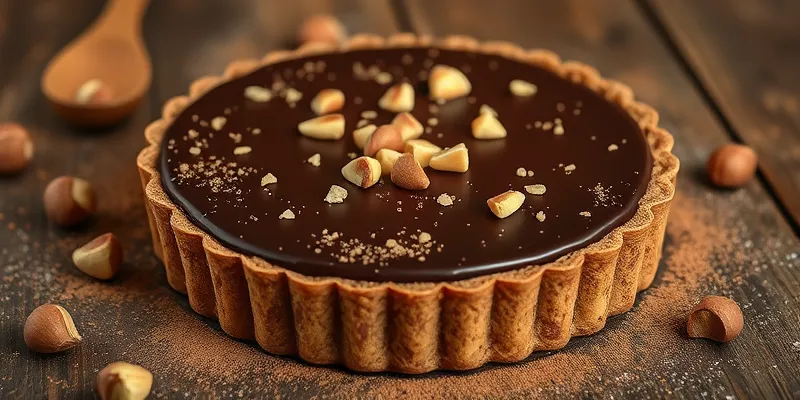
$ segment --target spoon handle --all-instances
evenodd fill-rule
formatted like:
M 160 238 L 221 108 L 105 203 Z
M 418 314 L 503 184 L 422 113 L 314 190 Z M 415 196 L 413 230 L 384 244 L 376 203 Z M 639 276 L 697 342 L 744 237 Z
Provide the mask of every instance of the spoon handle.
M 147 8 L 151 0 L 108 0 L 98 21 L 97 25 L 118 33 L 129 33 L 138 34 L 141 29 L 141 22 Z

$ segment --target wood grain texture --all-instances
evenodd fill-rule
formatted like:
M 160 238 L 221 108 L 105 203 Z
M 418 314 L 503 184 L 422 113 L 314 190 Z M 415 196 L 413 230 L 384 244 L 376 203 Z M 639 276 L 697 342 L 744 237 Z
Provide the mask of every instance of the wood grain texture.
M 796 23 L 800 18 L 800 2 L 788 0 L 741 1 L 733 0 L 694 1 L 690 0 L 648 0 L 642 4 L 652 9 L 688 63 L 737 138 L 757 151 L 761 170 L 779 199 L 794 219 L 796 228 L 800 228 L 800 74 L 800 37 Z
M 599 6 L 594 0 L 485 2 L 481 0 L 411 1 L 337 0 L 199 2 L 191 0 L 153 1 L 145 21 L 145 37 L 154 62 L 154 84 L 146 101 L 129 121 L 109 132 L 87 133 L 68 129 L 51 114 L 37 87 L 44 63 L 96 16 L 103 1 L 36 0 L 27 2 L 0 0 L 0 121 L 15 120 L 30 127 L 37 149 L 34 165 L 18 177 L 0 177 L 0 366 L 0 398 L 92 398 L 95 373 L 110 361 L 122 360 L 141 364 L 155 374 L 153 398 L 520 398 L 595 398 L 800 397 L 800 244 L 757 181 L 734 193 L 709 189 L 699 172 L 709 151 L 730 139 L 635 5 L 615 0 Z M 204 74 L 218 74 L 234 58 L 259 57 L 267 51 L 292 45 L 295 26 L 307 14 L 327 11 L 338 15 L 351 30 L 383 34 L 402 29 L 434 34 L 465 33 L 484 39 L 506 39 L 528 47 L 547 47 L 598 67 L 602 73 L 630 84 L 638 96 L 662 112 L 662 125 L 676 135 L 676 152 L 683 163 L 660 275 L 630 313 L 610 319 L 605 331 L 572 341 L 564 351 L 532 358 L 515 366 L 492 365 L 470 373 L 439 373 L 413 378 L 384 374 L 359 375 L 335 368 L 318 367 L 261 352 L 254 343 L 228 339 L 216 322 L 194 315 L 184 297 L 168 287 L 162 265 L 153 255 L 134 159 L 143 145 L 142 131 L 168 98 L 185 92 L 189 82 Z M 82 176 L 97 185 L 101 210 L 93 220 L 76 230 L 61 231 L 46 223 L 39 195 L 50 178 L 64 174 Z M 726 346 L 686 339 L 682 331 L 686 311 L 704 294 L 731 295 L 744 308 L 746 325 L 741 337 Z M 37 305 L 55 301 L 70 310 L 85 341 L 80 347 L 61 355 L 43 356 L 27 350 L 22 339 L 23 320 Z M 68 260 L 73 248 L 108 230 L 122 238 L 127 259 L 119 277 L 110 283 L 96 282 L 77 271 Z M 687 274 L 688 265 L 696 265 L 707 275 Z

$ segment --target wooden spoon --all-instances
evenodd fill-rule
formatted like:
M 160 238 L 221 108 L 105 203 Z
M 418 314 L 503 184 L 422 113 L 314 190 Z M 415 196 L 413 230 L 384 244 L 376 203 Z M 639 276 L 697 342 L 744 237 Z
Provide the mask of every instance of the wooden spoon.
M 84 127 L 105 127 L 119 122 L 132 113 L 149 88 L 153 69 L 141 35 L 141 22 L 150 0 L 109 0 L 100 16 L 88 29 L 53 58 L 45 71 L 41 81 L 42 91 L 58 114 L 70 123 Z M 112 96 L 103 102 L 83 104 L 76 100 L 76 95 L 81 86 L 90 81 L 101 82 Z

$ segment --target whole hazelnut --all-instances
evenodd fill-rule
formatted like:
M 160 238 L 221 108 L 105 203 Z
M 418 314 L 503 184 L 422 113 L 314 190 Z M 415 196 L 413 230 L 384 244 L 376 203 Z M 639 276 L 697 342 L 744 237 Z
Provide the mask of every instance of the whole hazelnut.
M 63 227 L 71 227 L 83 221 L 96 210 L 96 196 L 91 184 L 82 179 L 67 176 L 63 176 L 55 179 L 49 183 L 45 190 L 43 198 L 46 213 L 49 219 L 55 223 Z
M 26 168 L 33 156 L 34 147 L 27 130 L 18 124 L 12 123 L 0 124 L 0 174 L 10 174 L 17 173 Z
M 81 337 L 78 333 L 71 316 L 63 307 L 53 304 L 46 304 L 38 307 L 29 315 L 24 325 L 23 334 L 26 345 L 32 350 L 41 353 L 55 353 L 67 350 L 76 346 L 81 342 Z
M 116 236 L 111 233 L 107 233 L 96 238 L 73 252 L 72 257 L 73 261 L 77 268 L 88 275 L 98 279 L 105 280 L 111 279 L 117 272 L 122 261 L 123 255 L 121 244 Z
M 712 183 L 718 186 L 732 188 L 741 187 L 751 180 L 755 174 L 757 166 L 757 155 L 750 147 L 738 144 L 726 144 L 716 149 L 710 156 L 707 163 L 707 172 Z
M 706 338 L 720 342 L 728 342 L 737 337 L 743 328 L 743 316 L 740 308 L 734 301 L 728 298 L 720 296 L 709 296 L 702 299 L 692 310 L 689 316 L 687 324 L 687 330 L 689 337 L 696 338 Z
M 344 41 L 347 35 L 346 30 L 339 20 L 330 15 L 319 14 L 309 17 L 303 22 L 298 32 L 298 41 L 302 44 L 313 42 L 322 42 L 337 45 Z
M 91 79 L 80 86 L 76 92 L 75 97 L 76 103 L 84 105 L 99 105 L 111 102 L 114 96 L 113 92 L 109 86 L 99 79 Z
M 96 389 L 99 395 L 102 400 L 143 400 L 149 395 L 153 381 L 153 376 L 149 371 L 140 366 L 124 362 L 117 361 L 108 365 L 98 372 L 96 380 Z

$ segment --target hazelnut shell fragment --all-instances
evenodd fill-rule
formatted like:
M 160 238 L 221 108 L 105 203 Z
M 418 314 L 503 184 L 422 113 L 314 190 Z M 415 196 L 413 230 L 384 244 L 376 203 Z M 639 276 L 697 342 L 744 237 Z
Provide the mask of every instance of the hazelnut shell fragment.
M 45 190 L 43 198 L 46 213 L 49 219 L 58 225 L 65 227 L 75 226 L 83 221 L 93 213 L 96 209 L 96 196 L 91 184 L 82 179 L 67 176 L 63 176 L 55 179 L 49 183 Z
M 106 280 L 111 279 L 117 272 L 122 261 L 123 257 L 122 247 L 117 237 L 111 233 L 106 233 L 96 238 L 73 252 L 72 259 L 75 266 L 83 272 L 97 279 Z
M 32 350 L 41 353 L 55 353 L 67 350 L 76 346 L 81 342 L 81 337 L 78 333 L 71 316 L 63 307 L 53 304 L 46 304 L 38 307 L 28 316 L 23 329 L 24 340 L 27 346 Z
M 694 307 L 690 313 L 687 324 L 687 330 L 689 337 L 696 338 L 707 338 L 719 342 L 728 342 L 736 338 L 743 328 L 744 321 L 740 307 L 732 300 L 728 298 L 720 296 L 709 296 L 704 298 Z
M 0 124 L 0 175 L 18 173 L 27 167 L 33 157 L 34 147 L 29 134 L 25 128 L 18 124 L 12 123 Z
M 96 380 L 96 389 L 98 394 L 102 400 L 145 400 L 151 391 L 153 380 L 153 375 L 147 370 L 140 366 L 124 362 L 117 361 L 108 365 L 98 372 Z
M 713 184 L 720 187 L 733 188 L 737 188 L 743 186 L 754 178 L 757 166 L 757 155 L 750 147 L 738 144 L 727 144 L 716 149 L 709 158 L 707 164 L 707 170 L 709 178 Z
M 401 187 L 410 190 L 423 190 L 428 188 L 430 184 L 429 178 L 428 178 L 419 162 L 415 159 L 413 155 L 409 153 L 405 153 L 398 158 L 394 164 L 390 175 L 392 182 Z

